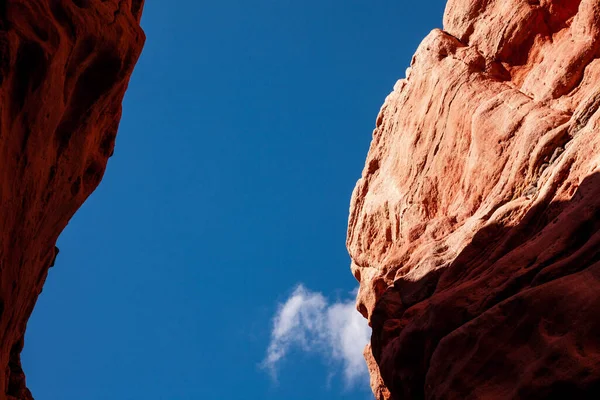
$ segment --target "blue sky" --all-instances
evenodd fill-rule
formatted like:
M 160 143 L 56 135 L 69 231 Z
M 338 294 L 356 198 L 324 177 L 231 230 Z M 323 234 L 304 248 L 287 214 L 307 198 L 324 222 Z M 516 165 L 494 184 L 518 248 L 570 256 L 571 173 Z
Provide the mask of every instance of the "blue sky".
M 23 361 L 29 386 L 38 400 L 171 399 L 239 399 L 366 400 L 369 392 L 363 377 L 354 376 L 354 386 L 345 381 L 345 354 L 321 331 L 344 332 L 348 320 L 335 313 L 350 303 L 356 283 L 350 272 L 345 237 L 350 194 L 362 169 L 379 107 L 397 79 L 402 77 L 419 42 L 432 28 L 440 27 L 444 1 L 348 0 L 342 1 L 237 0 L 168 2 L 148 0 L 142 22 L 148 40 L 128 90 L 116 148 L 101 185 L 75 216 L 59 240 L 60 253 L 28 325 Z M 273 317 L 300 297 L 304 313 L 295 314 L 296 320 L 279 318 L 279 332 L 288 332 L 272 341 Z M 277 381 L 264 363 L 270 344 L 288 352 L 275 366 Z M 321 327 L 308 327 L 300 315 L 323 319 Z

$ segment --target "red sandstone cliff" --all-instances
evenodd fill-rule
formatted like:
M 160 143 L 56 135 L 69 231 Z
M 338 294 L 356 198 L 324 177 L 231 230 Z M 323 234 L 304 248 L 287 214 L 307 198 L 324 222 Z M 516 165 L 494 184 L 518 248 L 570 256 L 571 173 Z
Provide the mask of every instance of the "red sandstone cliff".
M 0 400 L 31 399 L 20 364 L 20 353 L 27 321 L 57 253 L 55 246 L 57 238 L 75 212 L 100 182 L 113 148 L 121 113 L 121 103 L 131 74 L 144 42 L 144 35 L 139 25 L 144 0 L 0 0 L 0 205 L 0 337 Z
M 360 284 L 357 307 L 374 328 L 371 345 L 365 352 L 372 376 L 372 387 L 378 399 L 491 399 L 600 398 L 600 189 L 600 2 L 596 0 L 449 0 L 444 17 L 444 30 L 434 30 L 419 47 L 405 78 L 398 82 L 380 110 L 365 168 L 352 197 L 347 244 L 353 260 L 352 269 Z

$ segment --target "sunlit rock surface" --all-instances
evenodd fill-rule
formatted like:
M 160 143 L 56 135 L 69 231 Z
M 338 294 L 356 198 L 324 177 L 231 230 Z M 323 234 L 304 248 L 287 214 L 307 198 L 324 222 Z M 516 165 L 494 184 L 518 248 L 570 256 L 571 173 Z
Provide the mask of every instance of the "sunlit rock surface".
M 491 399 L 600 398 L 600 105 L 600 2 L 596 0 L 450 0 L 445 11 L 444 30 L 433 30 L 419 46 L 405 78 L 397 82 L 381 109 L 363 173 L 355 188 L 351 203 L 347 245 L 353 261 L 352 271 L 360 283 L 357 307 L 373 326 L 372 349 L 365 349 L 376 399 Z

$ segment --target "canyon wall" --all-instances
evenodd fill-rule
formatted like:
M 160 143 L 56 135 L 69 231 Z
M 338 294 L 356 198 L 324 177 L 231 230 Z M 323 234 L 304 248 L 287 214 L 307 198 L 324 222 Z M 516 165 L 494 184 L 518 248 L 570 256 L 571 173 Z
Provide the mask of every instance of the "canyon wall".
M 121 113 L 121 103 L 133 69 L 146 38 L 139 25 L 144 0 L 0 0 L 0 208 L 0 348 L 0 400 L 28 400 L 33 398 L 26 386 L 20 360 L 26 324 L 58 251 L 55 244 L 59 235 L 75 212 L 98 185 L 113 150 Z
M 493 399 L 600 398 L 600 155 L 600 2 L 596 0 L 449 0 L 444 14 L 444 30 L 433 30 L 420 45 L 404 78 L 398 81 L 379 113 L 365 167 L 352 196 L 347 240 L 354 276 L 361 283 L 356 306 L 373 327 L 371 344 L 364 350 L 376 399 Z

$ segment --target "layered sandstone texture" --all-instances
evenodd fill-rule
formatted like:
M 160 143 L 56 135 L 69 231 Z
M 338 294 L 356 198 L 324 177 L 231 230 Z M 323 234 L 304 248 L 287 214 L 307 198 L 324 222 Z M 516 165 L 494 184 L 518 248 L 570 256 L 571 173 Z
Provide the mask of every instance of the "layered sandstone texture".
M 446 7 L 443 30 L 434 30 L 421 43 L 404 78 L 398 81 L 379 113 L 365 168 L 352 196 L 347 243 L 355 277 L 359 280 L 358 309 L 369 320 L 374 332 L 366 354 L 377 399 L 600 399 L 600 0 L 450 0 Z
M 112 154 L 121 112 L 121 104 L 131 73 L 143 46 L 144 36 L 139 23 L 144 0 L 1 0 L 0 5 L 0 211 L 0 353 L 0 400 L 32 400 L 20 363 L 20 353 L 27 321 L 58 251 L 55 244 L 59 235 L 75 212 L 96 187 L 102 178 L 108 159 Z

